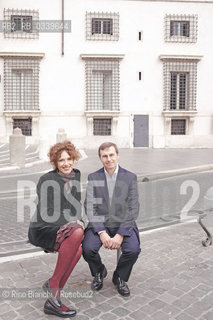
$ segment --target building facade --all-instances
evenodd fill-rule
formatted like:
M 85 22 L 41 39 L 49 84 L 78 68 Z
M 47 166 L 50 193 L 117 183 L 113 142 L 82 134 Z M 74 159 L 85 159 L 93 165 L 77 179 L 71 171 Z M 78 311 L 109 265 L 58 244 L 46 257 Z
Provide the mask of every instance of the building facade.
M 68 137 L 80 148 L 96 148 L 98 144 L 104 141 L 114 141 L 121 147 L 151 147 L 155 148 L 176 147 L 213 147 L 213 91 L 211 86 L 213 82 L 213 62 L 212 58 L 213 42 L 210 30 L 213 30 L 213 1 L 180 1 L 82 0 L 70 0 L 1 0 L 0 5 L 1 28 L 0 42 L 0 142 L 6 142 L 16 126 L 20 127 L 28 142 L 37 144 L 42 140 L 50 144 L 55 143 L 58 130 L 64 129 Z

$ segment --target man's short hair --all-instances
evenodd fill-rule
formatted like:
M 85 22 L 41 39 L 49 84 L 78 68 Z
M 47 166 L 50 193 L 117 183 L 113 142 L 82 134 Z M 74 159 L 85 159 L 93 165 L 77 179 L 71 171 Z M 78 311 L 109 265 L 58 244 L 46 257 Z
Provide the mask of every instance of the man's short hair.
M 118 148 L 116 144 L 111 142 L 106 142 L 102 143 L 99 147 L 98 152 L 99 158 L 100 156 L 100 151 L 103 150 L 110 148 L 112 146 L 114 147 L 117 154 L 119 153 Z

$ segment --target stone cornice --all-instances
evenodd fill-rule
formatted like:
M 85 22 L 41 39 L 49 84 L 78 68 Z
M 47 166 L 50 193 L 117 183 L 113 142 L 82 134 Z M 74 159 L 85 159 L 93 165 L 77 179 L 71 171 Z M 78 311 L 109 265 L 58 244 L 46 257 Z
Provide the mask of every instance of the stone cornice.
M 26 57 L 43 58 L 45 55 L 45 53 L 28 52 L 0 52 L 0 57 L 4 58 L 5 57 Z

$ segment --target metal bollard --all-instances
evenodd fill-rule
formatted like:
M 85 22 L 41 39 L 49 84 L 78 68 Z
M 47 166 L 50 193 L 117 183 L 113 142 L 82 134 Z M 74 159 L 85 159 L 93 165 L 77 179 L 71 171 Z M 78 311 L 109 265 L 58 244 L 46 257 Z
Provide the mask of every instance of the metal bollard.
M 64 129 L 63 128 L 59 128 L 57 133 L 56 138 L 57 144 L 58 142 L 62 142 L 66 140 L 67 140 L 67 135 Z
M 48 141 L 46 138 L 41 137 L 39 143 L 39 158 L 47 161 L 48 157 L 48 152 L 49 148 Z
M 22 134 L 22 130 L 18 127 L 13 130 L 13 134 L 11 136 L 10 134 L 9 140 L 10 158 L 10 164 L 12 165 L 16 165 L 22 168 L 25 166 L 25 145 L 26 137 Z

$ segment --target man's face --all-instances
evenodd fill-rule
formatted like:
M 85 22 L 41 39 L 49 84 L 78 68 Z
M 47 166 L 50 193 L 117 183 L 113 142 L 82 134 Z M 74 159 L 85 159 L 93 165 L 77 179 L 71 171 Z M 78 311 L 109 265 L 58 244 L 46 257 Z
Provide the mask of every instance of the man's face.
M 106 171 L 114 171 L 116 169 L 119 157 L 119 155 L 117 154 L 115 149 L 114 146 L 112 146 L 103 150 L 100 150 L 100 159 Z

